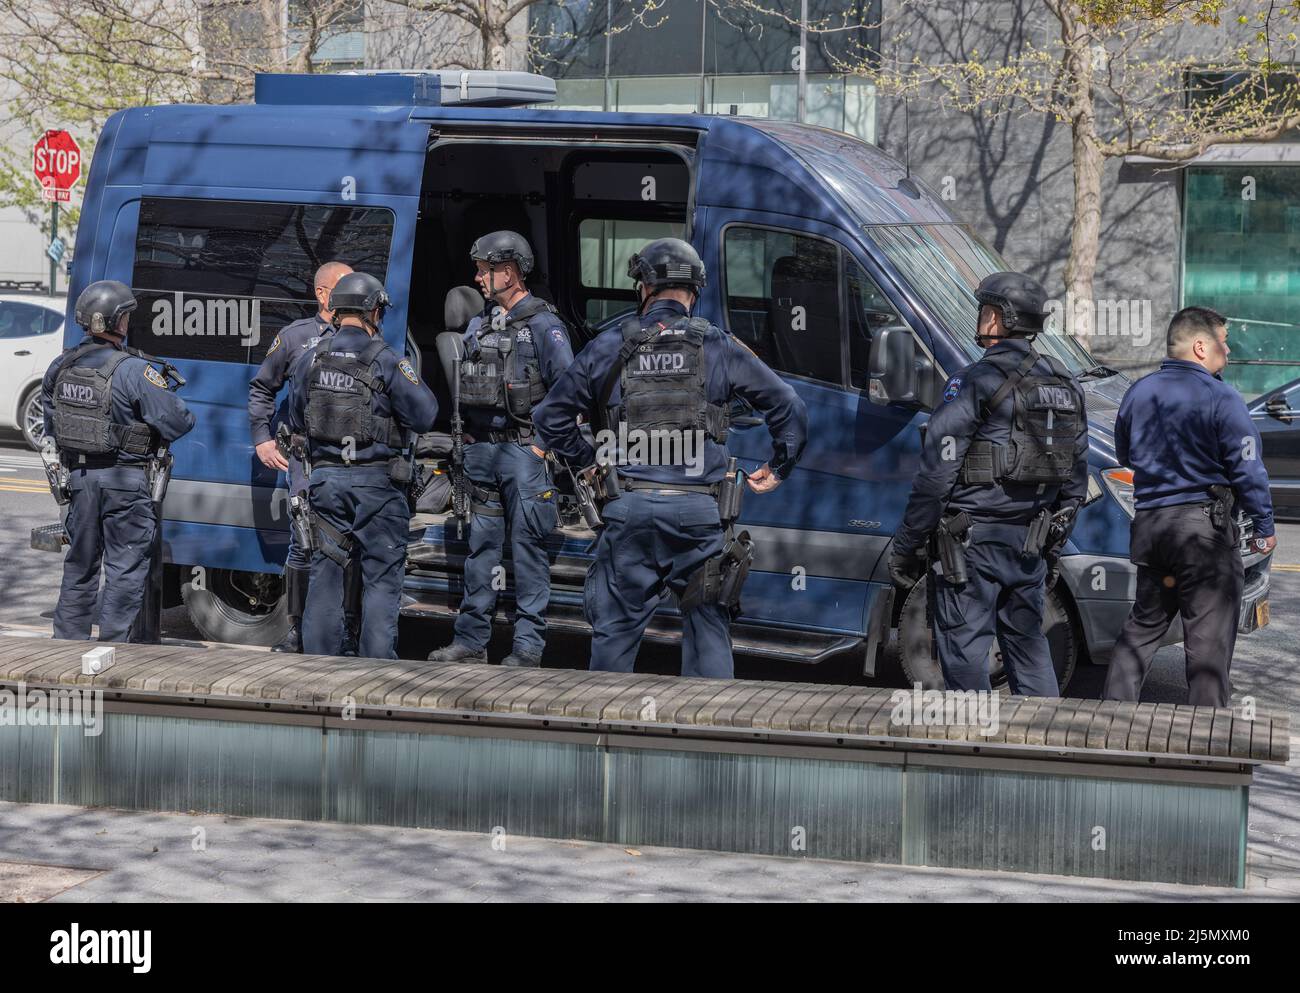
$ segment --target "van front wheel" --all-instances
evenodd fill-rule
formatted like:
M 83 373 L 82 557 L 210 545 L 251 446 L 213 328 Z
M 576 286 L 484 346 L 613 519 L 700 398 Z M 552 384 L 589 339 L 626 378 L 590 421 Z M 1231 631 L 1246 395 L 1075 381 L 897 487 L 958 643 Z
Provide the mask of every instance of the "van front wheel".
M 899 621 L 900 663 L 909 685 L 920 683 L 924 689 L 944 689 L 944 681 L 938 661 L 931 653 L 932 638 L 926 615 L 928 576 L 915 585 L 907 596 Z M 1060 594 L 1053 590 L 1046 593 L 1042 628 L 1047 639 L 1061 694 L 1064 695 L 1077 663 L 1078 645 L 1068 608 Z M 990 682 L 995 689 L 1005 686 L 1008 682 L 999 645 L 995 638 L 990 651 Z
M 279 642 L 288 631 L 289 623 L 281 575 L 197 567 L 182 569 L 182 599 L 195 626 L 206 640 L 231 644 L 269 647 Z

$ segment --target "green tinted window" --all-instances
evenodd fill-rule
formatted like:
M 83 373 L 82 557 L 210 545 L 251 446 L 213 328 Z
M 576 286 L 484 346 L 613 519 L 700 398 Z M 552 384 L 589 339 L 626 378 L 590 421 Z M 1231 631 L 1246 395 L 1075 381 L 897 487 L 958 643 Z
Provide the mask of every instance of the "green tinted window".
M 1190 167 L 1186 172 L 1185 244 L 1182 304 L 1212 307 L 1229 318 L 1230 361 L 1223 377 L 1247 395 L 1259 394 L 1300 376 L 1300 195 L 1300 170 L 1291 166 Z

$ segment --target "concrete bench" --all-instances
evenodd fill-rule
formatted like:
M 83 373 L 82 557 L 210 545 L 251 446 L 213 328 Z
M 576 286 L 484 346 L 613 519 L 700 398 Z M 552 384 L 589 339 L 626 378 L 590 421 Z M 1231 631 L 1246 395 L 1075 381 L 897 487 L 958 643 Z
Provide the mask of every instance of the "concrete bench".
M 249 650 L 117 645 L 115 666 L 95 677 L 80 674 L 84 642 L 0 638 L 0 799 L 330 820 L 864 861 L 1042 872 L 1222 885 L 1243 885 L 1249 784 L 1255 764 L 1288 761 L 1287 719 L 1163 704 L 936 694 L 905 690 L 286 655 Z M 98 729 L 34 719 L 32 700 L 95 702 L 76 691 L 101 692 Z M 24 719 L 7 720 L 2 709 L 16 704 Z

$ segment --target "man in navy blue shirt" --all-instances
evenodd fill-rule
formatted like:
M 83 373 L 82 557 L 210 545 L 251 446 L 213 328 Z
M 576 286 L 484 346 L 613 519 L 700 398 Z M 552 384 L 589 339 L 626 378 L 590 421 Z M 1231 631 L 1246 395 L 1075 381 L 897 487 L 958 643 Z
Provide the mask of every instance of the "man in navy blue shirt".
M 306 494 L 307 481 L 302 462 L 297 458 L 282 454 L 274 437 L 272 423 L 276 408 L 276 400 L 288 377 L 290 368 L 299 355 L 333 333 L 332 314 L 328 306 L 329 296 L 339 279 L 353 270 L 343 262 L 331 261 L 317 268 L 314 279 L 314 294 L 318 304 L 318 313 L 291 323 L 277 334 L 249 386 L 250 429 L 256 457 L 269 469 L 287 472 L 290 496 Z M 302 651 L 301 621 L 307 600 L 311 561 L 310 552 L 300 547 L 295 530 L 290 528 L 284 575 L 289 631 L 271 651 L 297 653 Z M 348 629 L 351 638 L 358 620 L 350 615 Z M 353 568 L 349 573 L 349 586 L 356 587 L 358 583 Z
M 428 656 L 433 661 L 484 663 L 500 581 L 504 543 L 509 536 L 514 576 L 516 616 L 512 651 L 501 663 L 513 667 L 539 667 L 544 653 L 551 570 L 544 541 L 559 523 L 554 488 L 543 453 L 533 445 L 532 409 L 574 359 L 565 324 L 550 305 L 531 293 L 525 282 L 534 264 L 532 248 L 514 231 L 498 231 L 480 237 L 471 248 L 478 285 L 492 310 L 471 320 L 464 334 L 459 396 L 465 422 L 464 472 L 472 490 L 469 547 L 464 573 L 464 595 L 455 624 L 454 641 Z
M 118 281 L 102 280 L 89 285 L 76 300 L 75 319 L 87 332 L 83 341 L 54 360 L 43 378 L 44 432 L 57 446 L 61 463 L 69 470 L 70 505 L 65 525 L 70 541 L 52 630 L 56 638 L 88 640 L 103 568 L 104 582 L 98 618 L 100 642 L 127 642 L 141 608 L 150 573 L 155 530 L 158 526 L 147 469 L 160 444 L 173 442 L 192 430 L 196 418 L 149 361 L 125 347 L 128 320 L 137 303 L 127 286 Z
M 1174 315 L 1167 334 L 1167 357 L 1160 369 L 1137 382 L 1124 397 L 1115 426 L 1116 459 L 1133 469 L 1136 511 L 1131 530 L 1131 559 L 1138 568 L 1136 602 L 1113 652 L 1104 692 L 1105 699 L 1137 701 L 1152 659 L 1175 615 L 1182 614 L 1190 704 L 1226 707 L 1230 693 L 1229 671 L 1236 638 L 1244 575 L 1232 498 L 1253 522 L 1255 550 L 1270 553 L 1276 543 L 1267 474 L 1261 458 L 1260 436 L 1239 393 L 1219 378 L 1228 357 L 1226 318 L 1207 307 L 1188 307 Z
M 621 327 L 605 331 L 585 348 L 533 413 L 538 445 L 576 468 L 600 462 L 618 474 L 620 494 L 601 509 L 604 524 L 584 589 L 584 610 L 592 629 L 591 670 L 632 672 L 641 637 L 666 587 L 682 601 L 682 675 L 731 679 L 734 671 L 729 631 L 732 607 L 706 591 L 692 600 L 698 577 L 724 550 L 724 532 L 718 504 L 719 487 L 727 472 L 726 411 L 733 398 L 742 397 L 766 420 L 773 444 L 771 460 L 746 477 L 753 493 L 772 492 L 793 470 L 807 440 L 807 410 L 798 395 L 744 345 L 705 320 L 688 317 L 705 282 L 704 265 L 691 245 L 676 239 L 660 239 L 633 256 L 628 269 L 642 299 L 639 314 Z M 582 436 L 577 418 L 600 430 L 594 436 L 603 456 Z
M 308 490 L 317 547 L 313 553 L 310 582 L 312 590 L 303 619 L 303 650 L 313 654 L 340 655 L 344 639 L 343 570 L 354 556 L 359 559 L 363 588 L 359 655 L 370 658 L 396 658 L 395 645 L 410 518 L 406 489 L 411 461 L 401 451 L 419 434 L 431 430 L 438 409 L 433 393 L 420 380 L 410 361 L 397 355 L 385 342 L 379 327 L 390 298 L 374 276 L 355 271 L 340 278 L 329 298 L 336 332 L 300 355 L 291 368 L 285 419 L 292 431 L 306 434 L 312 470 Z

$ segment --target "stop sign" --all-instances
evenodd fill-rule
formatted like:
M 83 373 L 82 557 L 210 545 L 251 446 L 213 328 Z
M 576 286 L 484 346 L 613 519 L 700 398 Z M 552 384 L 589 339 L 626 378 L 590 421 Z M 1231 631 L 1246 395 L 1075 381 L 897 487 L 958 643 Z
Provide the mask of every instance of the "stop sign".
M 71 199 L 71 190 L 81 176 L 81 151 L 76 141 L 69 132 L 61 130 L 48 130 L 36 142 L 33 155 L 33 172 L 42 188 L 42 198 L 46 200 L 66 202 Z

